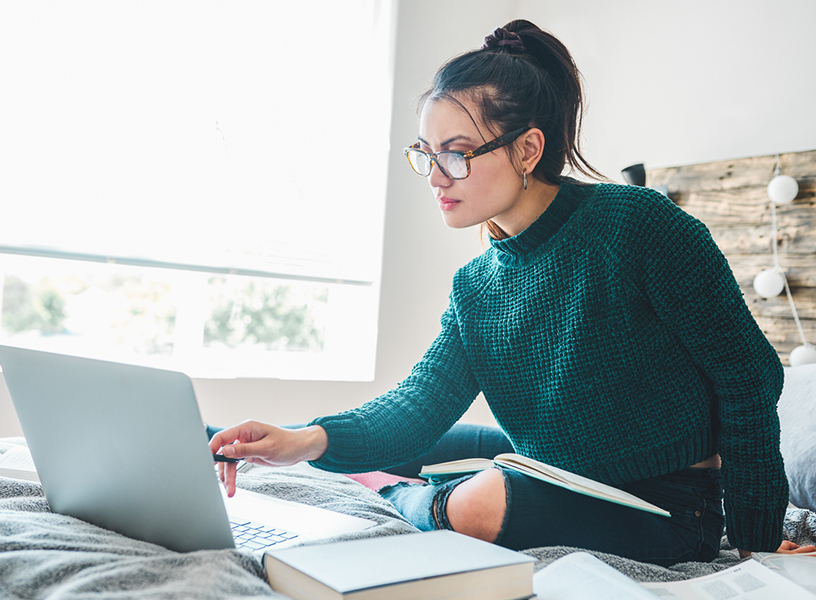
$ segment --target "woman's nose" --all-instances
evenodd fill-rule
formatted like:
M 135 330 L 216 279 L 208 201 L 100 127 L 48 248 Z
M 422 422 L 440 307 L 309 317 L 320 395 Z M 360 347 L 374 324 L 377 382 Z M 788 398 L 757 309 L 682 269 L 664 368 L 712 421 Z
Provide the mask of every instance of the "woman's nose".
M 450 186 L 453 180 L 446 176 L 439 167 L 439 165 L 434 161 L 431 166 L 431 171 L 429 177 L 428 177 L 430 185 L 434 188 L 439 187 L 446 187 Z

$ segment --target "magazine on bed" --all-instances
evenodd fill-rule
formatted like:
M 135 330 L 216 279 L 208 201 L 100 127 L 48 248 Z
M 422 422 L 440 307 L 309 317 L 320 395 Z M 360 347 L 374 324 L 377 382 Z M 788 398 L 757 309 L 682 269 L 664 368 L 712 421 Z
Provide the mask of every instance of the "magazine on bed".
M 619 489 L 593 480 L 514 453 L 505 453 L 497 456 L 493 459 L 474 458 L 447 462 L 422 467 L 419 476 L 433 483 L 437 483 L 496 466 L 502 468 L 511 469 L 537 479 L 581 494 L 664 516 L 671 517 L 669 512 Z

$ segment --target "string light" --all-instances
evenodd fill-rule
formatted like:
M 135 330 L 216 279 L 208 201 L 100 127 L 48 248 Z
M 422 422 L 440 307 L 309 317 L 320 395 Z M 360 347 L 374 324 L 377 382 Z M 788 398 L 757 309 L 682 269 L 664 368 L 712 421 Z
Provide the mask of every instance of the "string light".
M 784 289 L 787 295 L 793 317 L 803 344 L 793 349 L 789 358 L 790 366 L 794 367 L 806 364 L 816 363 L 816 346 L 807 342 L 794 303 L 788 282 L 784 271 L 779 264 L 777 248 L 778 235 L 777 231 L 776 206 L 791 203 L 798 193 L 799 187 L 797 182 L 793 177 L 782 175 L 779 165 L 779 155 L 777 155 L 774 177 L 768 185 L 767 192 L 770 199 L 772 230 L 771 242 L 773 253 L 774 266 L 770 269 L 763 270 L 754 278 L 753 286 L 757 294 L 764 298 L 770 298 L 778 296 Z

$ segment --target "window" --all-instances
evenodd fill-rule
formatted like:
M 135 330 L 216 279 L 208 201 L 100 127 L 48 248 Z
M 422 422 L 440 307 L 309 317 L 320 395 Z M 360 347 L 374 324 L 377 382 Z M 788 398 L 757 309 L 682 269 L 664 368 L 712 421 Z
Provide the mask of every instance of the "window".
M 0 272 L 3 278 L 0 341 L 86 355 L 110 356 L 187 370 L 200 376 L 263 376 L 363 380 L 373 378 L 392 83 L 392 5 L 385 0 L 323 2 L 24 2 L 5 6 L 0 21 L 0 116 L 4 133 L 0 138 Z

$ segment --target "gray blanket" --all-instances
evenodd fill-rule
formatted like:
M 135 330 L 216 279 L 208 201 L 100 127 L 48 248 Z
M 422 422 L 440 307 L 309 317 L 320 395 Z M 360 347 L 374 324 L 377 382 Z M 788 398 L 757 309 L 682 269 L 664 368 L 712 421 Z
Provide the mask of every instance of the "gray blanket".
M 0 478 L 0 597 L 7 598 L 65 600 L 97 598 L 227 599 L 231 598 L 282 597 L 267 587 L 260 564 L 253 558 L 233 550 L 207 551 L 179 554 L 155 545 L 133 540 L 72 518 L 51 513 L 38 484 Z M 253 468 L 239 476 L 239 485 L 247 489 L 319 506 L 375 520 L 379 525 L 357 536 L 395 535 L 417 531 L 376 493 L 345 477 L 316 470 L 306 465 L 282 469 Z M 740 562 L 735 551 L 725 544 L 719 558 L 712 563 L 686 563 L 667 569 L 599 553 L 593 554 L 638 581 L 667 581 L 709 574 Z M 786 537 L 800 544 L 816 542 L 816 513 L 798 509 L 787 512 Z M 577 548 L 547 547 L 528 550 L 528 554 L 538 559 L 538 569 Z

